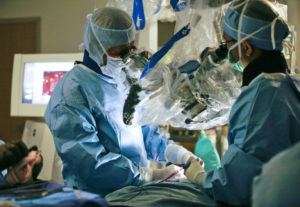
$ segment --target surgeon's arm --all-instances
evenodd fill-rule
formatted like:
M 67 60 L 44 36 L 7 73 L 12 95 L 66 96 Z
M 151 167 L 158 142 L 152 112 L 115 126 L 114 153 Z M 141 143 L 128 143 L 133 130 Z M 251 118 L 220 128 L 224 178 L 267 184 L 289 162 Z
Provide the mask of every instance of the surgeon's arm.
M 219 201 L 230 204 L 237 205 L 242 205 L 249 204 L 250 200 L 251 190 L 252 181 L 253 177 L 260 173 L 262 162 L 251 155 L 244 152 L 235 145 L 231 144 L 222 158 L 222 165 L 221 167 L 207 173 L 205 180 L 204 187 L 208 194 L 214 198 L 214 200 Z
M 158 127 L 159 126 L 153 125 L 147 125 L 142 128 L 144 139 L 145 146 L 147 153 L 148 159 L 153 160 L 158 162 L 162 162 L 166 161 L 165 158 L 165 150 L 168 144 L 173 143 L 173 141 L 168 139 L 164 136 L 160 134 Z
M 45 118 L 54 136 L 57 151 L 64 163 L 64 167 L 69 171 L 68 174 L 75 174 L 78 179 L 79 183 L 86 183 L 86 187 L 76 186 L 82 189 L 87 188 L 103 192 L 102 189 L 106 189 L 110 191 L 129 185 L 135 184 L 139 182 L 139 174 L 138 167 L 130 160 L 119 152 L 108 152 L 102 143 L 108 141 L 104 138 L 106 133 L 109 134 L 109 130 L 113 130 L 108 127 L 104 129 L 103 134 L 98 134 L 96 127 L 96 122 L 93 117 L 88 108 L 81 106 L 76 108 L 68 105 L 58 105 L 47 110 Z
M 168 139 L 159 133 L 158 127 L 155 125 L 148 125 L 143 127 L 143 131 L 145 147 L 147 151 L 148 156 L 148 160 L 149 159 L 159 162 L 170 162 L 177 165 L 181 165 L 186 164 L 186 163 L 190 157 L 194 157 L 197 158 L 194 154 L 183 147 L 175 143 L 172 140 Z

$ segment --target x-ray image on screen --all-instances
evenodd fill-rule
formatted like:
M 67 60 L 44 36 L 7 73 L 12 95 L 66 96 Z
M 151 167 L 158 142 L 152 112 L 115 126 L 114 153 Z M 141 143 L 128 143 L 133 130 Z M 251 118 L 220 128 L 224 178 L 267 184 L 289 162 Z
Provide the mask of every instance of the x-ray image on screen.
M 22 95 L 22 103 L 27 104 L 47 104 L 50 98 L 52 92 L 60 79 L 64 76 L 67 71 L 71 70 L 74 64 L 73 62 L 37 62 L 31 63 L 25 63 L 24 70 L 23 86 Z
M 45 96 L 51 96 L 52 92 L 60 79 L 63 77 L 66 72 L 67 71 L 54 71 L 48 72 L 50 71 L 45 71 L 43 75 L 43 88 L 42 95 Z

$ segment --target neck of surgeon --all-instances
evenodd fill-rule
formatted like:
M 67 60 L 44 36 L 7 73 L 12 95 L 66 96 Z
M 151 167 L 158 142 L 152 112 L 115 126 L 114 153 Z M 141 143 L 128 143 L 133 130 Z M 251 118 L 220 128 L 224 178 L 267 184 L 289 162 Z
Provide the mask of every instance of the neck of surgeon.
M 250 82 L 262 73 L 284 73 L 288 72 L 288 66 L 284 56 L 282 52 L 280 51 L 271 51 L 259 50 L 260 55 L 259 55 L 248 63 L 245 67 L 243 74 L 243 79 L 242 86 L 246 86 L 250 84 Z

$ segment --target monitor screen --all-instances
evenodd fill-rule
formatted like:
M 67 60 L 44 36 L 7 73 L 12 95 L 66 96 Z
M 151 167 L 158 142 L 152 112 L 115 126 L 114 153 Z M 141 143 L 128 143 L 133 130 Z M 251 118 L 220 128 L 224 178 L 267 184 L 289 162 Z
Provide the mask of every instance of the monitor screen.
M 24 68 L 24 74 L 22 92 L 22 103 L 27 104 L 47 104 L 50 98 L 51 94 L 59 80 L 64 76 L 67 71 L 71 70 L 74 65 L 74 62 L 28 62 L 30 63 L 25 63 Z
M 66 54 L 15 54 L 14 59 L 12 83 L 11 98 L 11 116 L 22 116 L 43 117 L 48 103 L 52 93 L 56 85 L 67 72 L 72 69 L 76 60 L 82 60 L 84 54 L 80 53 L 68 53 Z

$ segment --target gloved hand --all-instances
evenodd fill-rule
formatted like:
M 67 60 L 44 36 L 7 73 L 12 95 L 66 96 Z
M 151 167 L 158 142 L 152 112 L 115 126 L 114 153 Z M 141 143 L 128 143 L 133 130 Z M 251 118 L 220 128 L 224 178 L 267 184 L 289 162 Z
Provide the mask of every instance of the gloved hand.
M 18 142 L 13 144 L 9 143 L 8 143 L 1 145 L 0 146 L 0 171 L 1 171 L 8 168 L 8 167 L 16 165 L 19 162 L 25 157 L 26 157 L 28 153 L 28 149 L 25 144 L 21 141 Z
M 167 162 L 170 162 L 177 165 L 181 165 L 186 164 L 189 158 L 192 157 L 196 157 L 194 154 L 183 147 L 173 143 L 169 143 L 171 144 L 168 144 L 165 150 L 165 158 Z
M 32 181 L 33 177 L 33 169 L 35 165 L 40 163 L 42 161 L 41 159 L 40 152 L 38 151 L 31 151 L 22 161 L 15 166 L 9 169 L 8 172 L 5 177 L 6 184 L 9 186 L 13 186 L 17 184 L 19 184 L 26 183 Z
M 147 182 L 152 181 L 163 180 L 167 178 L 176 172 L 178 172 L 178 173 L 170 178 L 171 179 L 177 179 L 184 177 L 183 172 L 180 172 L 180 170 L 181 168 L 175 165 L 170 165 L 169 166 L 159 169 L 140 168 L 140 173 L 141 179 Z
M 174 177 L 173 175 L 170 179 L 180 178 L 182 176 L 182 172 L 180 175 L 180 172 L 181 168 L 175 165 L 172 164 L 168 166 L 160 169 L 154 169 L 153 172 L 152 176 L 152 180 L 163 180 L 167 178 L 171 175 L 174 174 Z M 177 174 L 175 175 L 174 172 L 175 173 Z
M 203 185 L 205 181 L 206 175 L 202 162 L 192 157 L 191 157 L 188 162 L 190 163 L 189 167 L 186 169 L 184 174 L 185 174 L 189 181 L 191 181 L 191 182 L 199 185 Z

